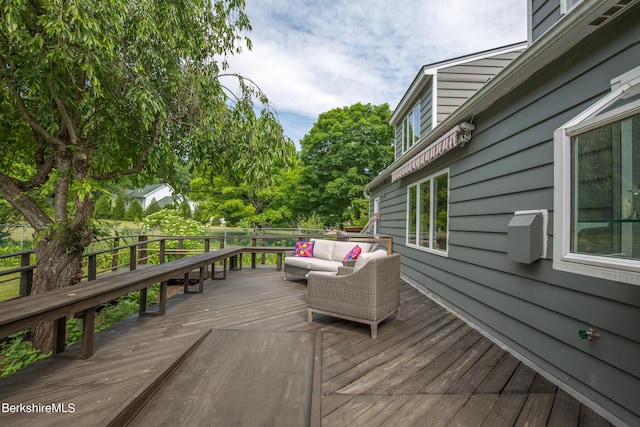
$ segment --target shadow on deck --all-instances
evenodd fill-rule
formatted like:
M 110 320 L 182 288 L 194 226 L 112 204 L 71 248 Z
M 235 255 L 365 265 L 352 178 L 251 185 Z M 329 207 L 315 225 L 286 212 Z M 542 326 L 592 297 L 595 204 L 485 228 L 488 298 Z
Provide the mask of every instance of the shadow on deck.
M 130 419 L 130 425 L 248 425 L 317 426 L 373 425 L 496 426 L 528 425 L 609 426 L 608 422 L 521 363 L 473 329 L 408 285 L 402 287 L 400 318 L 382 323 L 377 340 L 370 339 L 368 326 L 320 316 L 312 323 L 306 322 L 306 285 L 304 281 L 283 281 L 283 275 L 271 266 L 231 273 L 226 281 L 208 281 L 203 294 L 180 294 L 168 300 L 166 315 L 160 317 L 134 316 L 96 335 L 94 356 L 88 360 L 46 359 L 0 381 L 0 425 L 123 425 Z

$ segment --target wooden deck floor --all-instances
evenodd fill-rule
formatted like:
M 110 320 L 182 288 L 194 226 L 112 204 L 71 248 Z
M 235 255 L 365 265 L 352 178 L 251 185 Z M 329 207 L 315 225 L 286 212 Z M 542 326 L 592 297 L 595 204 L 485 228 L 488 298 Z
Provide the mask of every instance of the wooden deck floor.
M 230 273 L 228 280 L 207 282 L 204 294 L 181 294 L 169 300 L 165 317 L 133 317 L 96 336 L 94 357 L 84 361 L 55 358 L 38 362 L 21 372 L 0 380 L 0 402 L 22 412 L 11 413 L 5 405 L 0 413 L 0 425 L 119 425 L 135 415 L 130 425 L 197 425 L 428 426 L 609 426 L 608 422 L 518 361 L 451 314 L 406 284 L 402 289 L 400 318 L 382 323 L 377 340 L 370 339 L 368 326 L 320 316 L 312 323 L 306 322 L 306 286 L 304 281 L 285 281 L 273 266 Z M 51 403 L 55 413 L 44 412 Z

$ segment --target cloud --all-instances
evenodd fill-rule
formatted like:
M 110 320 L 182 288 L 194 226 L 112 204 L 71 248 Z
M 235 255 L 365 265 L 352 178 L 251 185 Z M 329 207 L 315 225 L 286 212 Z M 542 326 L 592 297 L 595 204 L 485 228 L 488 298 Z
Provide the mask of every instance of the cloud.
M 329 2 L 316 0 L 248 0 L 246 8 L 253 30 L 249 35 L 254 49 L 229 59 L 231 70 L 252 78 L 265 92 L 276 106 L 288 136 L 297 141 L 307 132 L 320 113 L 359 102 L 378 104 L 387 103 L 394 109 L 422 65 L 526 40 L 526 2 L 522 0 L 425 0 L 421 1 L 401 0 L 338 0 Z M 283 117 L 297 117 L 294 130 Z M 305 116 L 309 128 L 300 134 Z

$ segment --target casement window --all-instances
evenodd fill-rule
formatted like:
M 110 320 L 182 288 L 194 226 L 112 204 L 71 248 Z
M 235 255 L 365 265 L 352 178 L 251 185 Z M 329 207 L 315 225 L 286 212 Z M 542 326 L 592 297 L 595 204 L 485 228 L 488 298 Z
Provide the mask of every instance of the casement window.
M 448 170 L 436 174 L 426 179 L 407 187 L 407 245 L 440 254 L 446 255 L 448 248 Z
M 554 268 L 561 270 L 640 285 L 640 67 L 612 80 L 611 92 L 587 110 L 556 131 L 554 135 L 555 151 L 554 155 L 556 180 L 554 199 L 555 206 L 554 223 Z
M 402 152 L 403 154 L 409 150 L 419 140 L 420 136 L 420 108 L 418 103 L 410 112 L 405 118 L 402 123 Z

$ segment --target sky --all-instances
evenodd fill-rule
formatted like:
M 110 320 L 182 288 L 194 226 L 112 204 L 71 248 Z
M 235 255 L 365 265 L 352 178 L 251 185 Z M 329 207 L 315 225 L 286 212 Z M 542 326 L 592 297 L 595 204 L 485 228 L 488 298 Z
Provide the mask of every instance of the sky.
M 247 0 L 245 9 L 252 27 L 249 37 L 254 49 L 229 58 L 230 70 L 253 80 L 267 96 L 275 108 L 286 135 L 299 146 L 299 142 L 311 129 L 321 113 L 359 103 L 388 104 L 393 111 L 422 66 L 449 59 L 526 40 L 526 0 Z

